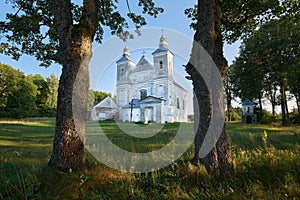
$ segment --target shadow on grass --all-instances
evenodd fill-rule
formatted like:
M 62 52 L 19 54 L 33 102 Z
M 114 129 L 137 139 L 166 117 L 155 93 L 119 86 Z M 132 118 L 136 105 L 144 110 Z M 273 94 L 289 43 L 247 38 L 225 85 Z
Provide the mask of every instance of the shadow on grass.
M 189 162 L 193 155 L 193 147 L 189 148 L 187 152 L 177 161 L 162 169 L 147 173 L 139 173 L 135 174 L 119 172 L 103 165 L 88 154 L 87 164 L 81 169 L 76 171 L 60 172 L 47 166 L 51 153 L 54 127 L 44 125 L 40 124 L 22 125 L 6 125 L 0 124 L 0 199 L 291 199 L 300 197 L 300 160 L 299 135 L 295 134 L 294 128 L 277 127 L 270 127 L 258 125 L 248 126 L 240 124 L 228 124 L 228 133 L 232 143 L 232 154 L 234 162 L 234 172 L 230 180 L 212 180 L 201 165 L 196 167 Z M 107 134 L 115 140 L 117 145 L 122 141 L 124 137 L 115 125 L 107 123 L 104 127 Z M 169 125 L 165 127 L 165 135 L 172 134 L 176 129 L 176 125 Z M 268 134 L 268 147 L 264 146 L 262 139 L 262 134 L 265 129 Z M 154 142 L 161 142 L 159 138 Z M 167 138 L 164 142 L 169 142 Z

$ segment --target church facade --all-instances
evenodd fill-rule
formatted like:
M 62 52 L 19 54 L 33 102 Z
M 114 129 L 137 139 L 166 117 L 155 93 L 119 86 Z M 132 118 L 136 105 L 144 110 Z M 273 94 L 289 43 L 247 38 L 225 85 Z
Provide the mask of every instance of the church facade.
M 173 76 L 173 53 L 168 48 L 167 39 L 163 34 L 160 39 L 159 46 L 152 54 L 153 58 L 153 64 L 149 62 L 144 54 L 136 64 L 130 57 L 129 47 L 125 47 L 122 57 L 117 62 L 117 74 L 116 97 L 116 103 L 119 110 L 119 119 L 123 121 L 127 121 L 142 122 L 146 123 L 151 122 L 160 123 L 171 122 L 187 122 L 187 90 L 174 81 Z

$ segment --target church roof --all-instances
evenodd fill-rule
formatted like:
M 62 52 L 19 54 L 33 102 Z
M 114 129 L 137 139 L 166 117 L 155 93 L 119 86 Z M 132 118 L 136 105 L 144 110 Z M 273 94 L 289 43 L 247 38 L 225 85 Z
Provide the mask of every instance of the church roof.
M 246 98 L 244 102 L 243 101 L 242 105 L 254 105 L 254 101 L 253 103 L 250 99 Z
M 151 63 L 147 60 L 147 58 L 143 55 L 138 62 L 134 70 L 133 70 L 134 72 L 143 71 L 147 70 L 152 69 L 154 68 Z
M 163 47 L 157 49 L 151 54 L 156 54 L 162 52 L 168 51 L 170 49 Z
M 147 96 L 146 98 L 140 101 L 140 104 L 155 103 L 161 103 L 162 101 L 166 101 L 164 99 L 152 96 Z
M 117 62 L 117 63 L 120 62 L 130 60 L 127 56 L 122 56 Z
M 131 101 L 124 106 L 123 108 L 131 108 L 131 105 L 133 105 L 132 108 L 140 108 L 140 103 L 139 99 L 132 99 L 132 101 Z

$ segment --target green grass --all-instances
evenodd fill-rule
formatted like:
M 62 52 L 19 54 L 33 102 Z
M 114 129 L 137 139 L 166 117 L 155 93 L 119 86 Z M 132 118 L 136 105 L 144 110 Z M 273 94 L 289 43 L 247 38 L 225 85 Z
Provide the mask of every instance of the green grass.
M 0 120 L 0 199 L 300 199 L 300 126 L 289 127 L 258 125 L 245 125 L 238 123 L 229 123 L 226 128 L 231 142 L 231 148 L 234 165 L 234 172 L 230 180 L 214 180 L 210 178 L 202 166 L 196 167 L 189 163 L 193 155 L 193 147 L 190 147 L 186 153 L 174 163 L 167 167 L 150 173 L 141 173 L 135 174 L 116 171 L 100 163 L 89 154 L 86 166 L 81 170 L 65 172 L 61 172 L 52 169 L 47 166 L 51 153 L 54 134 L 54 119 L 43 118 L 39 119 L 31 119 L 23 121 Z M 136 138 L 127 134 L 118 128 L 118 124 L 111 122 L 101 122 L 101 127 L 105 135 L 116 145 L 126 150 L 134 152 L 147 152 L 158 149 L 168 143 L 175 137 L 179 124 L 167 124 L 161 127 L 154 124 L 144 125 L 140 124 L 135 126 L 147 127 L 144 132 L 133 128 L 131 124 L 125 123 L 120 124 L 125 130 L 129 129 L 135 134 L 147 135 L 159 129 L 159 133 L 149 138 Z M 95 131 L 99 126 L 88 122 L 88 133 Z M 192 134 L 192 124 L 184 124 Z M 266 130 L 265 143 L 262 135 Z

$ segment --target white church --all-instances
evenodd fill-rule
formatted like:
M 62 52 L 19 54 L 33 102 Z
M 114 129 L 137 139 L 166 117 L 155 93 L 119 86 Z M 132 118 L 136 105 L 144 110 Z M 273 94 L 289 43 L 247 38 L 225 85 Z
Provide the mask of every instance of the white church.
M 188 93 L 186 89 L 179 85 L 173 78 L 173 53 L 168 48 L 167 39 L 163 34 L 160 39 L 159 47 L 152 53 L 153 59 L 153 63 L 150 63 L 144 54 L 136 64 L 130 57 L 129 47 L 125 46 L 123 55 L 117 62 L 116 102 L 118 109 L 119 119 L 123 121 L 127 121 L 142 122 L 146 123 L 150 122 L 161 123 L 186 122 L 188 121 L 187 112 L 187 97 Z

